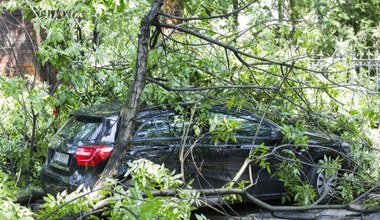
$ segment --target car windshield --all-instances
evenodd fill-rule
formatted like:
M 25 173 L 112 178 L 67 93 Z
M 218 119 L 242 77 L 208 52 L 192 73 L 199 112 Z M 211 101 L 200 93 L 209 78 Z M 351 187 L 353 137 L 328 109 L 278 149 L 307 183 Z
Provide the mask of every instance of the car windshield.
M 105 142 L 114 142 L 114 138 L 116 130 L 116 120 L 106 119 L 103 122 L 101 118 L 75 116 L 70 118 L 68 122 L 57 132 L 57 135 L 67 140 L 74 142 L 92 142 L 96 141 Z

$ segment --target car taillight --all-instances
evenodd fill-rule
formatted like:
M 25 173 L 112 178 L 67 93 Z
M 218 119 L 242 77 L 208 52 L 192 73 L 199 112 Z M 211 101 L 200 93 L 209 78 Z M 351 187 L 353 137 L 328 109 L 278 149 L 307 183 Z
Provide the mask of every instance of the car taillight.
M 77 149 L 75 153 L 75 157 L 79 166 L 95 166 L 109 157 L 113 149 L 113 147 L 104 145 L 87 145 L 85 146 L 81 146 Z

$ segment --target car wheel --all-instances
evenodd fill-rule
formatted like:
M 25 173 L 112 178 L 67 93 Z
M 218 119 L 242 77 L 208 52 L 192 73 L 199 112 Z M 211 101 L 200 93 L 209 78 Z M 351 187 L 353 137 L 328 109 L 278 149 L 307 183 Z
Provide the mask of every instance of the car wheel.
M 327 203 L 332 199 L 333 195 L 336 191 L 337 183 L 337 175 L 335 175 L 327 177 L 323 169 L 321 169 L 321 164 L 317 162 L 316 166 L 313 166 L 308 169 L 307 176 L 309 183 L 315 188 L 317 195 L 318 203 L 322 203 L 323 204 Z

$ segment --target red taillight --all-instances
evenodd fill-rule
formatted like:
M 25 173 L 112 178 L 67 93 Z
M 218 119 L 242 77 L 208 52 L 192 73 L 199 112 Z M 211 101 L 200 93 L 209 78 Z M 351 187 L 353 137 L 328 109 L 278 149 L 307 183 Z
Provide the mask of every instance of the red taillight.
M 111 153 L 113 149 L 113 147 L 104 145 L 85 145 L 87 146 L 82 146 L 76 149 L 75 157 L 79 166 L 94 166 L 98 164 L 108 158 Z

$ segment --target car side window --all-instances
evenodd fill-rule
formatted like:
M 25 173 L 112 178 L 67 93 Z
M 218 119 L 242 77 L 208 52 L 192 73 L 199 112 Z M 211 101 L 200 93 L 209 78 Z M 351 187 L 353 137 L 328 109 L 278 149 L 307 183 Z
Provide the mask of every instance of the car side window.
M 115 136 L 117 128 L 117 120 L 115 120 L 107 119 L 103 124 L 101 139 L 101 142 L 114 142 L 115 140 Z
M 255 136 L 258 129 L 258 131 L 257 136 L 266 136 L 270 135 L 271 130 L 270 127 L 264 124 L 260 124 L 260 121 L 259 121 L 255 118 L 251 116 L 245 116 L 247 115 L 241 116 L 237 116 L 220 113 L 217 113 L 219 118 L 223 118 L 237 122 L 238 126 L 238 127 L 235 132 L 237 136 Z
M 174 115 L 175 114 L 163 114 L 147 120 L 141 126 L 137 131 L 134 137 L 135 140 L 147 139 L 162 138 L 173 138 L 180 137 L 180 135 L 182 131 L 182 124 L 184 123 L 179 122 Z

